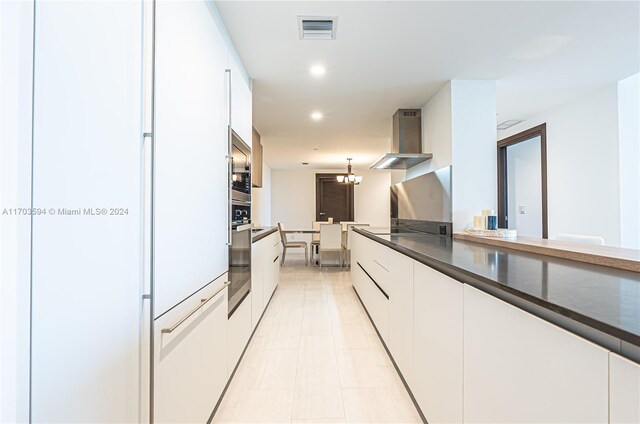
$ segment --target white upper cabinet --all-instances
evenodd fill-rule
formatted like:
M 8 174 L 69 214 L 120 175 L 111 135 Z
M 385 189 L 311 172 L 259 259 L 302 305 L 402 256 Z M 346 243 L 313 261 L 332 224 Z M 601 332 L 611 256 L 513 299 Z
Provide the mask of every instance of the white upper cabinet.
M 610 354 L 610 424 L 619 424 L 640 423 L 640 365 L 613 353 Z
M 232 103 L 231 125 L 233 129 L 250 148 L 252 144 L 252 94 L 249 80 L 245 76 L 242 64 L 238 63 L 233 55 L 229 52 L 229 67 L 231 71 L 231 83 Z
M 496 298 L 465 284 L 464 289 L 464 422 L 472 423 L 606 423 L 608 419 L 609 394 L 608 389 L 608 351 Z
M 228 267 L 227 227 L 228 217 L 228 181 L 226 156 L 228 151 L 228 74 L 228 52 L 224 39 L 204 1 L 159 1 L 156 5 L 156 68 L 155 189 L 155 317 L 161 314 L 225 272 Z
M 461 423 L 463 418 L 463 284 L 431 268 L 419 263 L 415 263 L 414 272 L 414 370 L 412 391 L 428 422 L 433 424 L 442 423 Z
M 33 144 L 33 207 L 48 209 L 48 216 L 33 216 L 32 264 L 31 422 L 138 422 L 138 390 L 141 302 L 140 254 L 142 113 L 142 8 L 140 2 L 55 2 L 37 2 L 35 9 L 35 50 Z M 104 208 L 100 215 L 86 215 L 85 208 Z

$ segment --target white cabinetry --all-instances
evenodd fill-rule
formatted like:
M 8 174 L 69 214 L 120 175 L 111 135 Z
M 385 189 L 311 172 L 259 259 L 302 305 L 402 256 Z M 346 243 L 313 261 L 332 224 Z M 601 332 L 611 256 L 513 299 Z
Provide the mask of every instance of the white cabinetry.
M 252 243 L 251 258 L 251 282 L 252 304 L 252 329 L 255 329 L 262 315 L 264 308 L 264 303 L 263 299 L 264 295 L 264 267 L 265 263 L 264 258 L 266 255 L 266 247 L 265 238 L 256 242 Z
M 252 264 L 251 278 L 252 282 L 252 328 L 256 327 L 278 284 L 280 272 L 280 243 L 278 231 L 252 244 L 251 260 Z
M 225 272 L 228 266 L 227 228 L 228 216 L 227 204 L 228 100 L 228 49 L 214 19 L 204 1 L 164 1 L 156 3 L 156 49 L 155 212 L 155 317 L 160 315 Z
M 463 415 L 463 284 L 431 268 L 419 263 L 414 264 L 414 356 L 415 360 L 412 391 L 428 422 L 433 424 L 442 423 L 461 423 Z
M 228 345 L 228 377 L 233 372 L 250 338 L 253 329 L 251 321 L 252 313 L 252 301 L 253 293 L 249 293 L 247 296 L 228 319 L 228 336 L 229 340 Z
M 140 225 L 142 141 L 142 7 L 140 2 L 38 2 L 35 11 L 33 118 L 33 207 L 48 209 L 48 215 L 33 216 L 32 240 L 31 309 L 31 422 L 137 422 L 140 407 L 138 378 L 142 292 L 140 277 Z M 86 210 L 105 207 L 106 215 L 88 215 Z M 5 205 L 9 207 L 25 207 L 29 205 Z M 30 217 L 19 217 L 27 223 Z
M 389 312 L 388 347 L 396 363 L 408 385 L 411 386 L 413 381 L 414 341 L 414 271 L 413 260 L 395 251 L 389 251 Z
M 223 287 L 226 280 L 226 274 L 155 320 L 154 351 L 155 372 L 154 423 L 200 423 L 207 422 L 228 380 L 227 313 L 227 289 Z
M 610 424 L 619 424 L 640 423 L 640 365 L 613 353 L 610 353 L 609 360 L 610 382 L 609 386 L 610 394 Z
M 229 57 L 229 65 L 231 72 L 231 93 L 232 97 L 231 120 L 231 125 L 233 129 L 250 148 L 252 144 L 252 95 L 250 86 L 250 82 L 246 76 L 242 71 L 242 66 L 230 52 Z
M 470 423 L 492 423 L 511 422 L 606 423 L 608 419 L 608 351 L 466 284 L 464 289 L 464 421 Z
M 375 326 L 385 343 L 388 341 L 389 327 L 389 296 L 387 292 L 388 271 L 381 266 L 380 262 L 388 266 L 388 253 L 378 247 L 379 243 L 370 240 L 363 236 L 354 233 L 352 250 L 357 249 L 354 257 L 356 261 L 351 266 L 352 280 L 359 296 Z M 380 245 L 384 249 L 389 249 L 384 246 Z
M 278 233 L 274 233 L 265 239 L 265 243 L 264 271 L 265 275 L 264 280 L 263 300 L 265 309 L 269 302 L 278 283 L 280 270 L 280 242 Z

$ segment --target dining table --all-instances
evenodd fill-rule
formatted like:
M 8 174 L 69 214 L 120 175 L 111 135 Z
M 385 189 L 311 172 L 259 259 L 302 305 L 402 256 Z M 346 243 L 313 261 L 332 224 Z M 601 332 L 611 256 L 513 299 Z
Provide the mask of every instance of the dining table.
M 282 232 L 285 234 L 306 234 L 319 235 L 321 229 L 305 228 L 295 228 L 291 229 L 284 229 Z M 315 246 L 315 254 L 318 255 L 319 244 L 314 246 L 309 246 L 313 249 Z M 317 255 L 313 262 L 314 266 L 319 266 Z M 343 235 L 343 243 L 344 241 L 344 237 L 348 230 L 343 227 L 342 231 Z

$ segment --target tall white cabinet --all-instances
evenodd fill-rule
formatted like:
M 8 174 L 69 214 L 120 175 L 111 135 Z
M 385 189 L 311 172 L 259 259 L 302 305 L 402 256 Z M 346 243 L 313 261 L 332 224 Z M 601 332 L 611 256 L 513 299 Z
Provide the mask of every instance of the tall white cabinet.
M 33 207 L 47 209 L 47 215 L 33 216 L 32 265 L 31 404 L 31 422 L 137 422 L 139 413 L 138 390 L 140 317 L 142 300 L 140 227 L 142 126 L 142 10 L 140 2 L 36 2 L 33 140 Z M 88 215 L 89 207 L 99 211 L 100 215 Z
M 228 49 L 205 1 L 158 1 L 156 5 L 155 160 L 155 318 L 227 271 L 228 263 L 227 230 L 228 226 L 227 171 L 229 104 Z
M 252 147 L 252 97 L 250 81 L 243 70 L 242 63 L 229 51 L 229 67 L 231 75 L 231 91 L 232 95 L 231 110 L 231 124 L 233 129 L 248 146 Z
M 229 324 L 226 287 L 228 263 L 228 125 L 251 144 L 251 84 L 235 52 L 213 2 L 207 1 L 131 1 L 36 2 L 35 11 L 33 126 L 33 206 L 47 212 L 33 217 L 32 247 L 31 422 L 206 422 L 229 379 Z M 251 300 L 248 296 L 234 324 L 245 329 L 241 343 L 234 345 L 233 356 L 242 351 L 250 333 Z

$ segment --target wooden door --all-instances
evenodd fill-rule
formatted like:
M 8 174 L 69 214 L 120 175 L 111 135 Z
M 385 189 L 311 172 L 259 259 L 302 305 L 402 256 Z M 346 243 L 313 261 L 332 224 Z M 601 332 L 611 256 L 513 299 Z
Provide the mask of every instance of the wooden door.
M 349 221 L 354 221 L 354 196 L 353 185 L 350 185 L 338 183 L 336 177 L 339 174 L 316 174 L 316 221 L 326 221 L 329 217 L 333 218 L 334 222 Z

